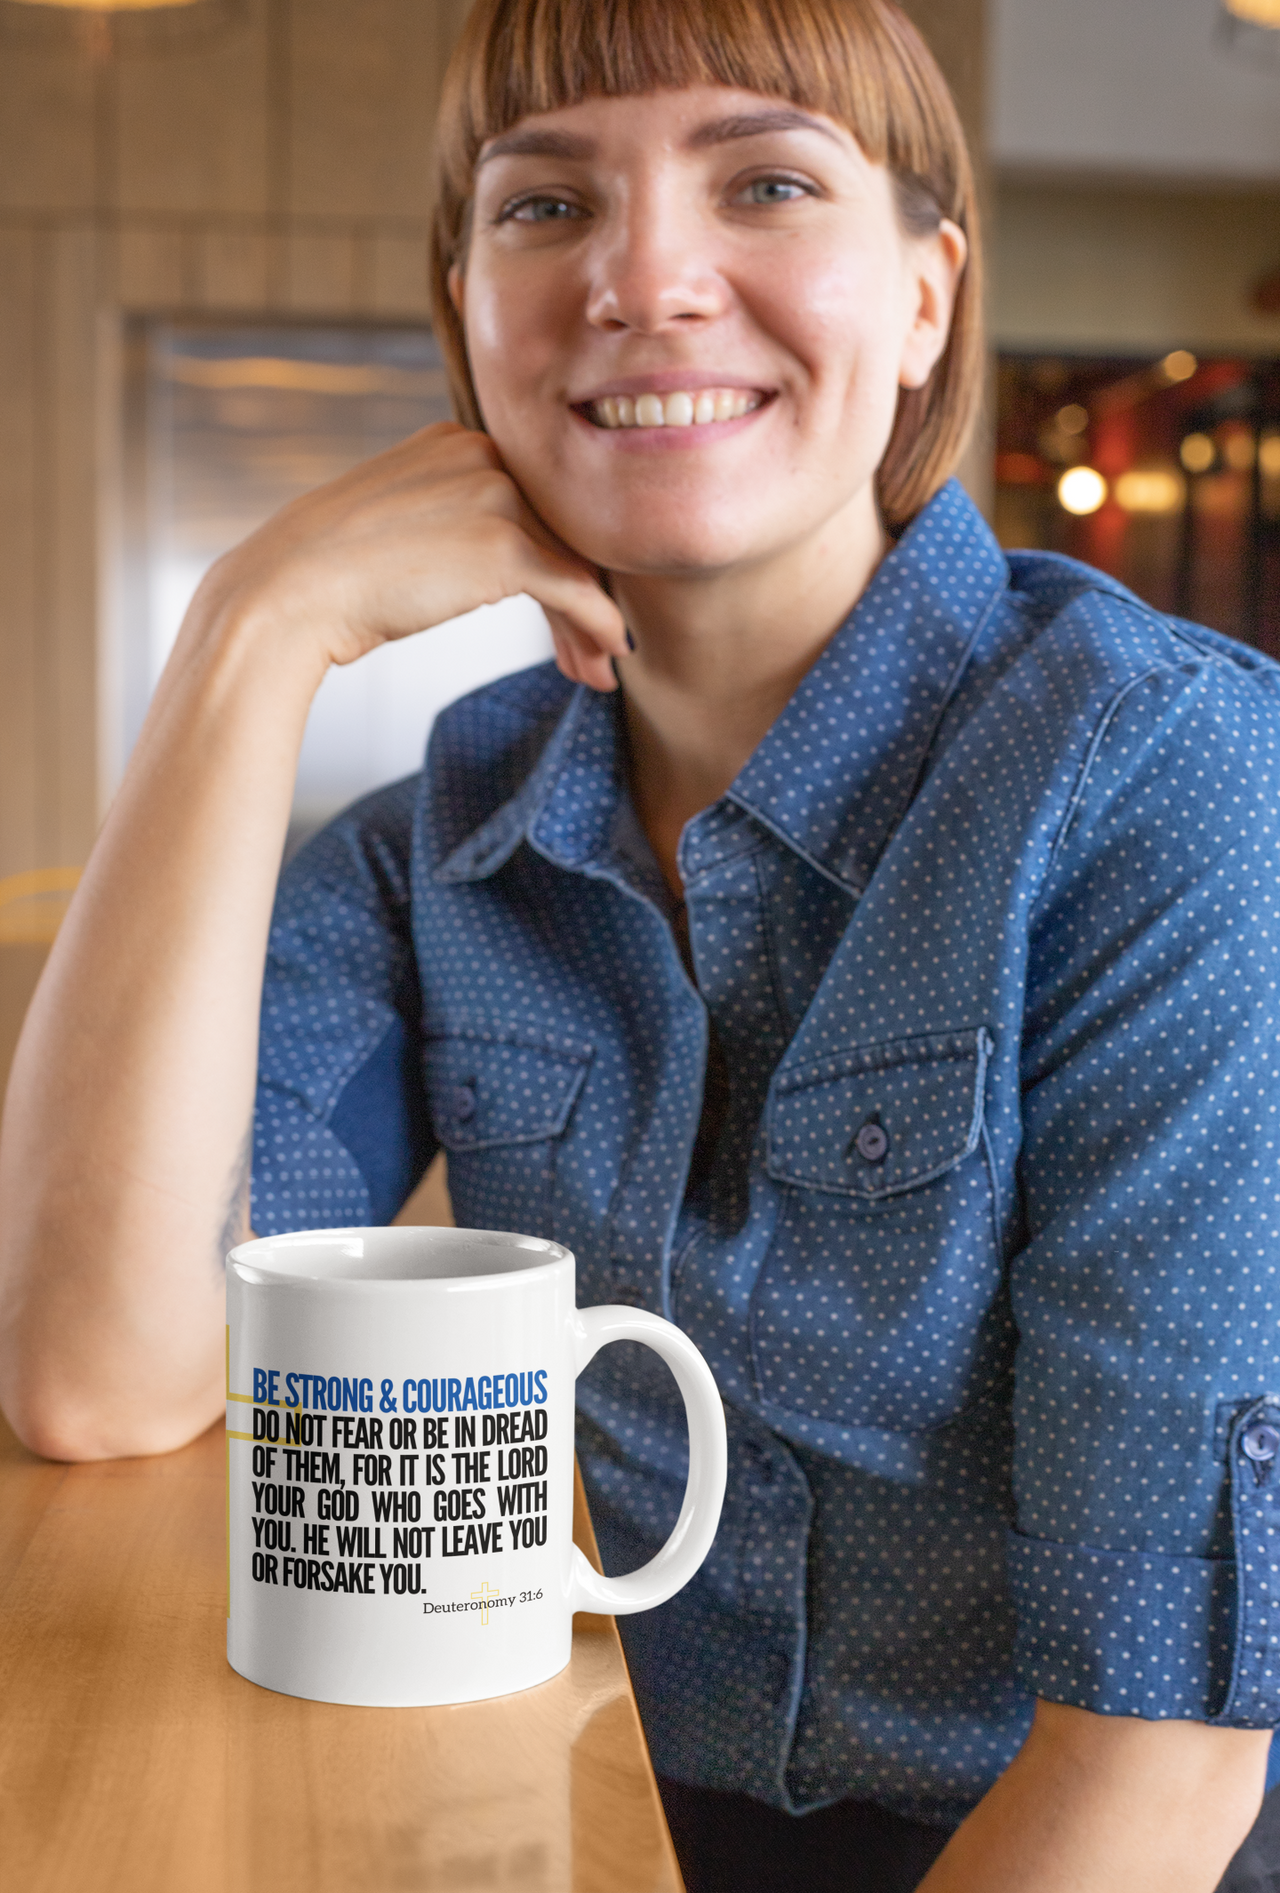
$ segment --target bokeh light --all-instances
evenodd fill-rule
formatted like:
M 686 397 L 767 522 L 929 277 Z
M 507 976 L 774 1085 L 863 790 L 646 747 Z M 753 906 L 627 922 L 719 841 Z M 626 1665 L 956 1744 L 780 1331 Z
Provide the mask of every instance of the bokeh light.
M 1080 557 L 1124 583 L 1160 611 L 1176 613 L 1280 655 L 1280 350 L 1256 356 L 1199 349 L 1199 335 L 1179 344 L 1176 326 L 1161 349 L 1104 355 L 1001 353 L 998 370 L 998 442 L 992 525 L 1001 544 Z
M 154 10 L 159 8 L 194 4 L 194 0 L 25 0 L 25 4 L 57 7 L 66 10 L 77 10 L 89 12 L 117 12 Z
M 1187 380 L 1196 373 L 1199 364 L 1196 356 L 1188 350 L 1178 348 L 1164 357 L 1159 366 L 1165 378 L 1172 384 Z
M 1253 468 L 1256 452 L 1255 440 L 1252 431 L 1242 426 L 1233 428 L 1226 433 L 1223 443 L 1223 457 L 1228 467 L 1237 472 L 1249 472 Z
M 1185 499 L 1185 482 L 1180 474 L 1168 468 L 1131 469 L 1118 477 L 1113 490 L 1115 500 L 1125 511 L 1136 514 L 1161 515 L 1180 511 Z
M 1227 10 L 1239 18 L 1257 24 L 1268 27 L 1280 27 L 1280 0 L 1226 0 Z
M 1096 469 L 1088 466 L 1076 466 L 1064 473 L 1058 483 L 1057 492 L 1059 501 L 1065 510 L 1076 516 L 1087 516 L 1097 511 L 1106 499 L 1108 490 L 1106 481 Z

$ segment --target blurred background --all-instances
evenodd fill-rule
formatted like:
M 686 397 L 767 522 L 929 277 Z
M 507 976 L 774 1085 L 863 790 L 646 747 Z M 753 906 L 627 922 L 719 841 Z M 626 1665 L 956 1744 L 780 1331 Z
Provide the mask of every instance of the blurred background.
M 449 410 L 425 296 L 430 147 L 439 82 L 467 0 L 199 0 L 156 7 L 0 0 L 0 1083 L 43 957 L 121 772 L 185 606 L 206 564 L 286 500 Z M 1148 599 L 1280 654 L 1280 0 L 1129 0 L 906 0 L 951 78 L 984 175 L 993 254 L 990 410 L 964 474 L 1004 544 L 1054 548 L 1103 566 Z M 417 768 L 433 714 L 454 695 L 549 651 L 541 614 L 521 600 L 334 673 L 319 694 L 305 741 L 290 846 L 363 790 Z

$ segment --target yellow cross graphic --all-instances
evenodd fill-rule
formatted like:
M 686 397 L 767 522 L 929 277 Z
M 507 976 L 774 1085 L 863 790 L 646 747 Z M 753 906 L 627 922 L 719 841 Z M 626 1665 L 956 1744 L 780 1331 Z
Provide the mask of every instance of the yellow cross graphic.
M 482 1625 L 487 1625 L 489 1618 L 487 1602 L 490 1597 L 497 1597 L 500 1593 L 501 1587 L 494 1587 L 491 1591 L 486 1579 L 478 1590 L 473 1590 L 470 1594 L 471 1598 L 481 1600 L 482 1604 L 480 1615 L 480 1621 Z

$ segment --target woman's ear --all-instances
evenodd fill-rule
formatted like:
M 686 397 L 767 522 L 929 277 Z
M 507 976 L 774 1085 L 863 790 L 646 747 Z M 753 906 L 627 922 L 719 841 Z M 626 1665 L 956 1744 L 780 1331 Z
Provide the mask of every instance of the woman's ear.
M 463 310 L 463 277 L 459 264 L 455 262 L 450 265 L 447 276 L 447 286 L 450 299 L 457 314 L 461 317 Z
M 906 334 L 900 363 L 899 386 L 912 389 L 923 388 L 946 347 L 958 288 L 968 258 L 968 241 L 959 226 L 945 218 L 931 236 L 911 240 L 905 262 L 908 292 L 915 300 L 914 319 Z

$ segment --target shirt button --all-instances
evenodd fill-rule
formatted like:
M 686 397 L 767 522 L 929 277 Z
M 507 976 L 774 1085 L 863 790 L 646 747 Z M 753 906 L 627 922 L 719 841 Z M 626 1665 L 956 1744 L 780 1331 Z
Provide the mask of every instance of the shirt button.
M 875 1122 L 869 1122 L 860 1127 L 855 1140 L 855 1148 L 859 1156 L 868 1163 L 877 1164 L 883 1161 L 889 1151 L 889 1138 L 882 1126 Z
M 451 1100 L 453 1117 L 458 1121 L 465 1122 L 475 1114 L 477 1099 L 475 1090 L 471 1084 L 461 1084 L 453 1089 Z
M 1280 1431 L 1275 1427 L 1265 1423 L 1255 1423 L 1244 1432 L 1241 1441 L 1243 1452 L 1254 1463 L 1273 1460 L 1280 1449 Z

